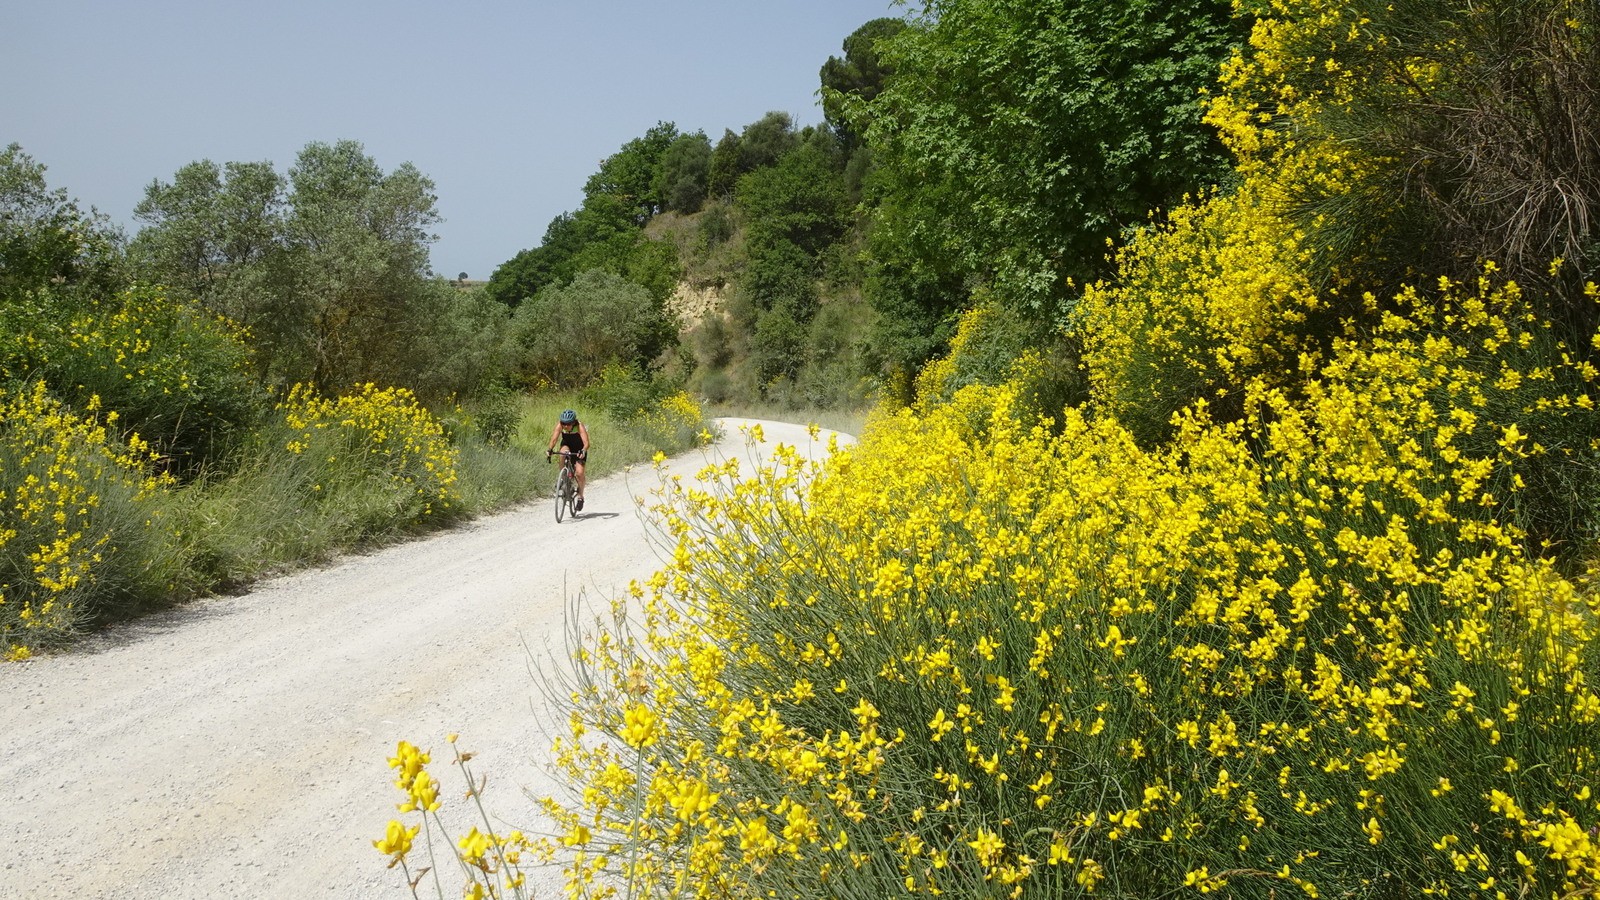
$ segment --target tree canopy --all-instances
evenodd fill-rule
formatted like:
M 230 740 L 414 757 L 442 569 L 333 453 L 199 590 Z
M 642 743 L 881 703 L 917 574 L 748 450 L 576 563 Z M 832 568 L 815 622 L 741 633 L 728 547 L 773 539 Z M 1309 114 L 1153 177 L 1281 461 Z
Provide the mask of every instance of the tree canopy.
M 1145 221 L 1147 213 L 1226 177 L 1226 157 L 1212 130 L 1201 122 L 1200 90 L 1214 82 L 1219 65 L 1245 33 L 1225 0 L 1181 0 L 1169 3 L 1036 3 L 1029 0 L 931 0 L 910 25 L 875 43 L 880 66 L 896 73 L 877 96 L 855 108 L 850 126 L 864 130 L 877 162 L 878 252 L 891 264 L 991 282 L 1011 301 L 1051 307 L 1071 294 L 1068 285 L 1109 274 L 1106 241 Z
M 152 280 L 176 287 L 250 328 L 258 340 L 264 374 L 278 382 L 308 381 L 322 388 L 339 388 L 363 380 L 406 381 L 407 361 L 418 353 L 417 316 L 433 315 L 428 249 L 438 217 L 433 182 L 408 162 L 386 173 L 357 141 L 310 142 L 283 176 L 268 162 L 194 162 L 179 169 L 170 182 L 152 181 L 135 214 L 145 224 L 131 248 L 142 274 Z

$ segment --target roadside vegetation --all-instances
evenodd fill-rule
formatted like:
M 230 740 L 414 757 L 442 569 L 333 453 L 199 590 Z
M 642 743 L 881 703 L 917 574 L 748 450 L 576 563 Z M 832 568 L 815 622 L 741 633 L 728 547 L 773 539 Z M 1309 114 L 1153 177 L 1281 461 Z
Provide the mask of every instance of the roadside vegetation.
M 65 646 L 86 630 L 348 551 L 411 536 L 545 492 L 551 479 L 542 452 L 560 408 L 583 408 L 595 438 L 596 475 L 707 440 L 711 425 L 677 382 L 651 377 L 645 364 L 670 335 L 635 286 L 596 276 L 591 305 L 614 327 L 630 308 L 640 310 L 638 329 L 609 328 L 620 343 L 574 343 L 570 359 L 554 358 L 537 343 L 560 323 L 517 321 L 503 305 L 427 273 L 426 228 L 435 220 L 431 183 L 408 165 L 386 174 L 353 142 L 308 145 L 284 178 L 267 163 L 186 165 L 171 182 L 153 181 L 138 214 L 148 225 L 131 240 L 45 181 L 45 167 L 13 144 L 0 157 L 0 588 L 0 653 L 13 660 Z M 584 381 L 561 383 L 543 376 L 580 360 L 596 366 Z
M 560 864 L 573 897 L 861 897 L 1588 897 L 1600 892 L 1600 717 L 1599 422 L 1600 292 L 1594 220 L 1600 22 L 1594 4 L 1325 2 L 1139 5 L 937 0 L 870 41 L 888 77 L 872 97 L 825 92 L 871 157 L 856 215 L 866 220 L 862 291 L 901 370 L 878 369 L 881 397 L 860 444 L 814 466 L 789 447 L 770 446 L 757 473 L 711 465 L 696 484 L 664 481 L 656 519 L 671 562 L 584 627 L 555 691 L 569 715 L 553 759 L 571 791 L 521 815 L 486 808 L 466 751 L 454 752 L 482 821 L 459 837 L 437 827 L 446 796 L 427 752 L 403 741 L 393 760 L 407 815 L 376 843 L 421 891 L 521 897 L 530 865 Z M 443 871 L 421 872 L 410 844 L 426 828 Z M 753 301 L 759 329 L 790 306 Z

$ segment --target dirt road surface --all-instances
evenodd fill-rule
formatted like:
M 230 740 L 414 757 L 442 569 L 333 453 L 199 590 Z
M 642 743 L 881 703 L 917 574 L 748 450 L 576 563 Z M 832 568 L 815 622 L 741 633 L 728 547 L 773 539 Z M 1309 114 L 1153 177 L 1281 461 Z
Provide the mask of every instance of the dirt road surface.
M 530 673 L 531 657 L 562 660 L 568 601 L 581 591 L 601 602 L 660 567 L 636 500 L 658 481 L 646 465 L 590 485 L 584 512 L 558 525 L 546 499 L 430 537 L 269 581 L 244 595 L 206 600 L 92 637 L 71 653 L 0 667 L 0 898 L 138 900 L 201 898 L 398 898 L 410 895 L 373 847 L 400 799 L 386 761 L 402 738 L 431 751 L 450 806 L 458 806 L 461 786 L 444 735 L 459 732 L 459 746 L 476 752 L 475 770 L 489 776 L 488 806 L 509 827 L 539 826 L 529 795 L 549 794 L 557 788 L 543 770 L 551 716 Z M 766 455 L 777 441 L 823 453 L 802 427 L 763 421 Z M 736 421 L 710 458 L 751 453 Z M 669 462 L 668 470 L 690 476 L 707 462 L 707 453 L 692 452 Z M 540 873 L 537 897 L 560 897 L 558 871 Z M 446 877 L 446 896 L 459 896 L 460 878 Z

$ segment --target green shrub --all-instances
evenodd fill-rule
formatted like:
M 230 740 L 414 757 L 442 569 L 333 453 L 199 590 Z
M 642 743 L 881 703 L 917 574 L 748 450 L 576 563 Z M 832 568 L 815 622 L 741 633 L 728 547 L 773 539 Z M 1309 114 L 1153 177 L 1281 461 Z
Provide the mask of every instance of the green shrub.
M 649 364 L 661 347 L 667 322 L 645 288 L 601 269 L 582 272 L 569 286 L 545 288 L 535 297 L 522 303 L 513 314 L 513 327 L 521 355 L 516 368 L 529 385 L 582 386 L 595 380 L 608 365 L 641 366 Z
M 41 373 L 57 393 L 82 409 L 96 396 L 103 408 L 118 413 L 116 426 L 124 434 L 136 434 L 154 447 L 174 474 L 193 475 L 206 466 L 221 462 L 264 416 L 267 396 L 251 370 L 247 336 L 233 325 L 195 305 L 174 300 L 161 288 L 136 287 L 121 294 L 112 309 L 74 316 L 52 334 L 48 325 L 35 333 L 53 345 L 39 361 Z
M 781 379 L 791 381 L 805 364 L 807 329 L 785 307 L 780 306 L 762 314 L 757 323 L 751 347 L 751 365 L 765 393 L 771 385 Z
M 644 411 L 657 399 L 670 391 L 667 386 L 645 376 L 636 369 L 613 363 L 606 366 L 596 381 L 581 392 L 582 403 L 591 408 L 600 410 L 613 421 L 625 422 Z
M 486 444 L 492 447 L 509 447 L 512 436 L 516 433 L 522 413 L 514 393 L 505 385 L 495 384 L 482 393 L 473 403 L 474 409 L 473 421 L 479 435 Z

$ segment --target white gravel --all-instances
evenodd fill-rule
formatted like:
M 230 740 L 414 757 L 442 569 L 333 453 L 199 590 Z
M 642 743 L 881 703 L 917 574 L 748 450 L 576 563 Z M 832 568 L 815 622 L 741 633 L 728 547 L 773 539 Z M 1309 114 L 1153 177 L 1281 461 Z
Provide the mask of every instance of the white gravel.
M 0 899 L 356 898 L 410 896 L 371 844 L 393 816 L 399 795 L 386 761 L 402 738 L 430 750 L 449 806 L 460 806 L 461 786 L 444 735 L 457 731 L 478 773 L 489 775 L 490 809 L 514 827 L 538 826 L 532 803 L 521 794 L 542 795 L 556 789 L 541 767 L 548 750 L 547 711 L 529 670 L 532 656 L 560 662 L 569 600 L 581 591 L 600 603 L 660 567 L 635 500 L 657 481 L 649 466 L 590 484 L 585 512 L 558 525 L 547 499 L 419 540 L 265 582 L 247 594 L 206 600 L 94 636 L 69 653 L 0 668 Z M 762 421 L 767 441 L 824 451 L 800 426 Z M 689 477 L 707 461 L 703 453 L 673 459 L 668 468 Z M 716 455 L 748 452 L 735 420 Z M 558 873 L 549 872 L 537 896 L 559 896 Z M 446 896 L 457 896 L 459 880 L 446 877 Z

